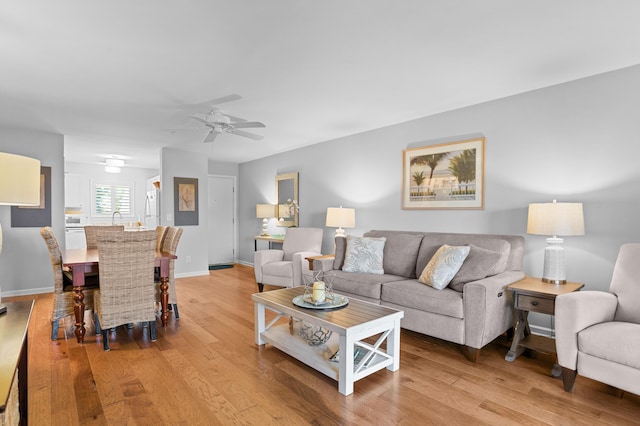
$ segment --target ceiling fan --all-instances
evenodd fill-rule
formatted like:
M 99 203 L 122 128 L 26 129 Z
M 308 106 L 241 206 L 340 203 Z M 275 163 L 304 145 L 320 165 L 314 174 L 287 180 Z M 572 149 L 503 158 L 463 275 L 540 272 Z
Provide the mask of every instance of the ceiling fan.
M 227 114 L 213 105 L 241 99 L 239 95 L 234 94 L 199 104 L 189 106 L 188 110 L 202 109 L 206 107 L 210 108 L 209 113 L 205 115 L 200 115 L 188 114 L 188 117 L 195 119 L 206 126 L 206 128 L 210 129 L 206 137 L 203 142 L 208 143 L 213 142 L 218 135 L 223 133 L 227 133 L 256 140 L 262 140 L 263 136 L 251 133 L 240 129 L 255 128 L 262 128 L 266 127 L 263 123 L 255 121 L 248 121 L 244 119 Z

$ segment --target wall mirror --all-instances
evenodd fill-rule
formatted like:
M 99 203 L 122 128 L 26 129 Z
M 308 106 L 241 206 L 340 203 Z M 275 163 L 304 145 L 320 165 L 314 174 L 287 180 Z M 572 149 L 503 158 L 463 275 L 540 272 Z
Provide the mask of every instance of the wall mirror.
M 287 227 L 298 226 L 298 212 L 297 205 L 293 203 L 294 200 L 299 203 L 298 184 L 298 172 L 293 172 L 276 176 L 276 192 L 278 204 L 278 226 Z

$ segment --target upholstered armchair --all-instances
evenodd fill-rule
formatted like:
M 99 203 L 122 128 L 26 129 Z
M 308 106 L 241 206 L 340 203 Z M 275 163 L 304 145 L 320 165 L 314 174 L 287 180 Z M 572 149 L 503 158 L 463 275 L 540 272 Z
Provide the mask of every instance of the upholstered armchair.
M 609 292 L 597 291 L 583 291 L 558 296 L 555 303 L 556 343 L 558 362 L 562 368 L 564 389 L 569 392 L 573 390 L 577 374 L 596 380 L 625 391 L 640 395 L 640 243 L 622 245 L 614 269 Z
M 303 274 L 309 274 L 309 264 L 306 257 L 321 255 L 321 251 L 323 235 L 323 230 L 319 228 L 302 228 L 292 227 L 287 230 L 282 246 L 282 250 L 273 249 L 256 251 L 254 255 L 254 272 L 259 291 L 262 292 L 264 284 L 286 287 L 293 287 L 303 285 Z

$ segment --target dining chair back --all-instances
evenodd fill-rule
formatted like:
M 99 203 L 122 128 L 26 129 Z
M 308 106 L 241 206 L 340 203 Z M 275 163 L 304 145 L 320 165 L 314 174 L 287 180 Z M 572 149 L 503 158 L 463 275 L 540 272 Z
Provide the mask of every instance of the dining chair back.
M 72 272 L 63 270 L 61 251 L 55 233 L 51 227 L 44 227 L 39 231 L 46 244 L 49 251 L 53 272 L 53 306 L 51 318 L 52 329 L 51 336 L 51 340 L 57 340 L 59 325 L 59 320 L 74 314 L 74 297 L 72 277 Z M 87 277 L 85 292 L 86 300 L 85 309 L 93 309 L 93 294 L 94 290 L 91 286 L 91 280 Z
M 155 319 L 154 268 L 157 233 L 155 229 L 148 231 L 124 232 L 107 232 L 97 234 L 100 275 L 100 288 L 94 293 L 94 301 L 97 335 L 102 330 L 104 351 L 109 351 L 109 341 L 108 330 L 124 324 L 130 324 L 138 322 L 148 322 L 151 342 L 156 340 Z
M 112 231 L 124 232 L 124 225 L 90 225 L 84 227 L 85 234 L 86 240 L 86 249 L 97 249 L 97 236 L 99 232 L 108 231 Z
M 183 233 L 183 229 L 179 227 L 168 226 L 165 233 L 162 246 L 161 251 L 174 255 L 176 254 L 178 245 L 179 242 Z M 175 319 L 179 319 L 179 314 L 177 302 L 177 297 L 175 285 L 175 275 L 174 271 L 175 267 L 175 260 L 169 260 L 169 286 L 168 290 L 169 298 L 169 305 L 174 314 Z M 161 295 L 159 280 L 156 280 L 156 298 L 157 302 L 161 301 L 160 293 Z
M 167 226 L 162 226 L 160 225 L 156 227 L 157 235 L 156 250 L 160 251 L 162 249 L 162 245 L 164 238 L 166 234 Z

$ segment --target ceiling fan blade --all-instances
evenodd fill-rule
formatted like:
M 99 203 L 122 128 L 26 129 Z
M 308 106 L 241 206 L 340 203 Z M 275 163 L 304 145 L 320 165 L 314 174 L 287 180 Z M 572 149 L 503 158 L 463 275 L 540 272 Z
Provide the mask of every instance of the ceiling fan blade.
M 232 134 L 252 139 L 257 140 L 262 140 L 264 137 L 260 135 L 255 134 L 244 131 L 239 130 L 235 130 L 231 132 Z
M 193 115 L 188 115 L 188 117 L 192 118 L 208 126 L 210 126 L 210 123 L 206 120 L 200 117 Z
M 231 119 L 231 121 L 236 122 L 247 122 L 247 120 L 236 116 L 231 115 L 221 111 L 220 113 Z
M 212 129 L 204 140 L 203 143 L 210 143 L 214 141 L 218 134 L 218 133 L 213 130 Z
M 247 128 L 257 128 L 261 127 L 262 128 L 266 127 L 263 123 L 259 122 L 241 122 L 237 123 L 232 123 L 232 126 L 236 128 L 236 129 Z

